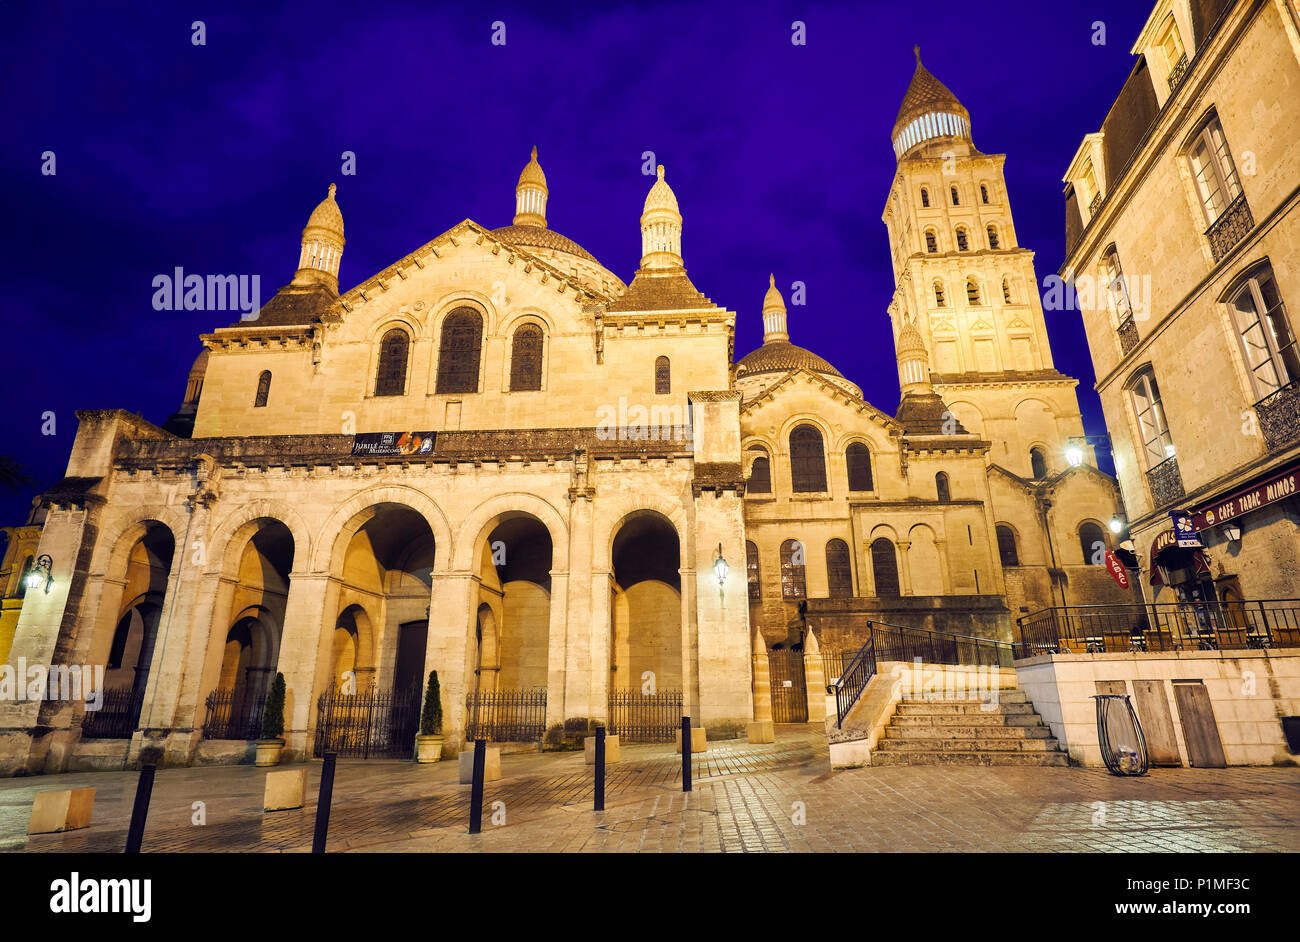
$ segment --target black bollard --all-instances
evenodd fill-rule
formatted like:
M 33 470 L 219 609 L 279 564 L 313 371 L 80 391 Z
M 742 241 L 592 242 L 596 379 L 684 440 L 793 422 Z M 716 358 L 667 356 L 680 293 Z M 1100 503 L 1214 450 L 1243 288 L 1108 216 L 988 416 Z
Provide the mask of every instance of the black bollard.
M 477 834 L 481 832 L 481 823 L 483 800 L 485 765 L 486 743 L 485 739 L 476 739 L 474 749 L 469 834 Z
M 332 799 L 332 793 L 337 753 L 332 751 L 327 751 L 324 756 L 315 823 L 312 853 L 324 853 L 326 849 L 327 836 Z
M 682 745 L 682 772 L 683 792 L 692 792 L 691 765 L 691 718 L 685 715 L 682 719 L 681 741 Z
M 604 726 L 597 726 L 595 733 L 594 761 L 595 769 L 595 788 L 594 811 L 604 811 L 605 785 L 605 741 L 606 731 Z
M 138 854 L 140 850 L 150 802 L 156 769 L 155 764 L 143 764 L 137 786 L 125 851 L 129 854 Z

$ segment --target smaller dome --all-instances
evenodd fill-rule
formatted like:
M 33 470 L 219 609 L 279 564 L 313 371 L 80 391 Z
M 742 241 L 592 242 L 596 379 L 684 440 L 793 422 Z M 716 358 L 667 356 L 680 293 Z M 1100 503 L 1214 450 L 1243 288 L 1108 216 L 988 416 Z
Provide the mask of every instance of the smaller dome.
M 530 159 L 521 172 L 516 188 L 531 184 L 546 188 L 546 177 L 537 160 L 537 149 L 535 145 L 531 151 Z
M 649 213 L 655 211 L 668 211 L 680 215 L 679 205 L 674 193 L 665 180 L 665 168 L 662 164 L 657 166 L 657 179 L 649 191 L 644 204 L 644 212 Z
M 774 274 L 770 274 L 769 279 L 770 286 L 765 295 L 762 310 L 764 314 L 779 312 L 784 313 L 786 310 L 782 295 L 775 285 Z
M 568 253 L 598 264 L 598 260 L 585 249 L 572 240 L 551 229 L 530 225 L 512 225 L 491 230 L 493 235 L 503 240 L 519 246 L 541 248 Z
M 910 354 L 920 354 L 928 356 L 924 341 L 913 320 L 907 319 L 900 331 L 896 342 L 897 354 L 900 360 Z
M 205 375 L 206 369 L 210 356 L 210 351 L 205 347 L 196 358 L 191 368 L 189 375 L 189 380 L 192 381 L 196 379 L 202 380 Z
M 303 233 L 311 229 L 323 229 L 336 234 L 342 239 L 344 232 L 344 225 L 341 211 L 335 199 L 336 185 L 331 183 L 325 200 L 318 204 L 311 214 Z
M 783 340 L 765 343 L 742 358 L 737 365 L 742 375 L 755 373 L 780 371 L 785 372 L 803 368 L 816 372 L 838 377 L 843 375 L 827 361 L 806 349 Z

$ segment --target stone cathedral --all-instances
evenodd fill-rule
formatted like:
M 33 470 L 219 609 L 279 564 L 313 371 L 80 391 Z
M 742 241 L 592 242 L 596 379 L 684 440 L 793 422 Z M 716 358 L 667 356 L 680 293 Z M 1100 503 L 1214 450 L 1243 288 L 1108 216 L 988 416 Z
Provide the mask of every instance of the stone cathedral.
M 975 149 L 967 108 L 919 63 L 891 133 L 898 164 L 885 205 L 896 290 L 880 303 L 892 323 L 902 400 L 892 415 L 873 405 L 826 359 L 796 344 L 807 322 L 833 312 L 789 313 L 775 274 L 755 272 L 754 296 L 732 312 L 702 294 L 708 272 L 688 272 L 682 209 L 660 165 L 641 214 L 642 261 L 628 283 L 547 223 L 548 185 L 535 149 L 518 179 L 513 223 L 493 229 L 467 218 L 344 292 L 338 286 L 347 239 L 334 185 L 308 218 L 294 277 L 253 317 L 204 333 L 180 410 L 161 428 L 123 410 L 83 411 L 65 478 L 40 497 L 22 551 L 49 562 L 44 590 L 29 588 L 0 658 L 28 665 L 100 665 L 125 718 L 111 733 L 113 711 L 88 719 L 81 703 L 47 699 L 0 703 L 0 769 L 120 768 L 148 744 L 174 763 L 241 761 L 254 734 L 232 718 L 263 697 L 277 671 L 286 677 L 286 755 L 302 759 L 319 750 L 324 696 L 347 683 L 362 691 L 420 691 L 430 669 L 440 674 L 448 755 L 454 755 L 485 696 L 532 692 L 545 728 L 569 719 L 610 720 L 616 704 L 656 695 L 715 737 L 742 734 L 755 715 L 754 677 L 769 652 L 854 652 L 868 619 L 1010 640 L 1019 614 L 1053 605 L 1126 599 L 1101 564 L 1119 497 L 1113 480 L 1092 466 L 1072 379 L 1054 369 L 1031 253 L 1018 244 L 1000 156 Z M 762 318 L 763 345 L 736 358 L 736 317 Z M 808 669 L 805 719 L 824 716 L 821 667 Z

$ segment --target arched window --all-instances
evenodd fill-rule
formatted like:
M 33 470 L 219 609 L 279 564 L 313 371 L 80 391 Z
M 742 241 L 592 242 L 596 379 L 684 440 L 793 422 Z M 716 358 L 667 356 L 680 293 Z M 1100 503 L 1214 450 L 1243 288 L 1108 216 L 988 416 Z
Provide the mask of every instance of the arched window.
M 1112 244 L 1106 251 L 1104 256 L 1105 276 L 1108 302 L 1118 321 L 1121 325 L 1132 315 L 1131 306 L 1122 268 L 1116 247 Z
M 987 204 L 990 202 L 989 198 L 989 194 L 987 188 L 984 184 L 980 184 L 980 191 L 982 203 Z
M 920 191 L 921 203 L 922 207 L 927 208 L 930 206 L 930 201 L 928 189 L 923 186 Z
M 997 543 L 1002 566 L 1007 567 L 1020 566 L 1014 531 L 1007 525 L 996 525 L 996 532 Z
M 746 555 L 748 596 L 751 601 L 761 600 L 761 578 L 759 556 L 759 550 L 754 542 L 746 541 Z
M 1033 447 L 1030 453 L 1032 477 L 1036 480 L 1047 478 L 1047 467 L 1045 455 L 1041 448 Z
M 806 573 L 805 552 L 803 544 L 796 540 L 785 540 L 781 546 L 781 573 L 783 599 L 806 599 Z
M 1012 303 L 1013 301 L 1008 278 L 1004 277 L 1002 280 L 1002 290 L 1005 303 Z
M 790 435 L 790 455 L 793 491 L 800 493 L 813 492 L 824 492 L 828 491 L 822 435 L 814 426 L 802 425 L 793 430 Z
M 951 204 L 955 206 L 960 205 L 959 200 L 958 188 L 955 185 L 950 187 Z
M 1152 467 L 1175 455 L 1175 448 L 1164 411 L 1160 393 L 1153 370 L 1147 366 L 1128 382 L 1140 428 L 1148 465 Z
M 826 560 L 828 584 L 828 594 L 830 598 L 847 598 L 853 596 L 852 572 L 848 545 L 843 539 L 831 539 L 826 546 Z
M 763 455 L 754 459 L 746 486 L 746 492 L 760 494 L 768 494 L 772 493 L 770 469 L 770 462 L 765 452 Z
M 395 327 L 386 332 L 381 341 L 375 388 L 375 396 L 397 396 L 404 395 L 409 344 L 409 338 L 405 331 Z
M 1105 554 L 1108 548 L 1104 532 L 1100 526 L 1094 523 L 1086 522 L 1079 527 L 1079 536 L 1084 565 L 1105 565 Z
M 478 391 L 483 324 L 481 313 L 471 308 L 459 308 L 448 315 L 443 323 L 440 342 L 436 394 L 473 393 Z
M 512 342 L 510 387 L 511 391 L 536 391 L 541 389 L 543 343 L 543 333 L 541 328 L 534 324 L 524 324 L 515 331 Z
M 848 476 L 848 486 L 850 491 L 873 491 L 873 485 L 870 452 L 866 445 L 859 442 L 850 444 L 846 450 L 846 461 Z
M 963 227 L 957 227 L 956 232 L 956 239 L 959 252 L 964 252 L 969 250 L 969 242 L 967 230 Z
M 995 227 L 991 225 L 986 228 L 986 232 L 990 249 L 1000 249 L 997 231 Z
M 270 371 L 263 371 L 259 377 L 258 385 L 255 397 L 254 407 L 264 407 L 267 405 L 272 375 Z
M 671 371 L 669 358 L 665 356 L 659 356 L 655 362 L 655 390 L 656 394 L 668 394 L 671 390 Z
M 948 475 L 941 471 L 936 474 L 935 478 L 937 499 L 941 502 L 947 503 L 951 500 Z
M 927 230 L 925 234 L 926 248 L 928 253 L 937 253 L 937 238 L 935 232 L 932 230 Z
M 941 308 L 946 306 L 946 302 L 944 290 L 942 282 L 936 281 L 933 286 L 936 306 Z
M 871 545 L 872 567 L 877 597 L 899 597 L 900 593 L 897 563 L 893 542 L 883 537 L 873 541 Z
M 967 280 L 966 286 L 969 303 L 977 305 L 981 303 L 979 287 L 975 279 L 972 277 Z

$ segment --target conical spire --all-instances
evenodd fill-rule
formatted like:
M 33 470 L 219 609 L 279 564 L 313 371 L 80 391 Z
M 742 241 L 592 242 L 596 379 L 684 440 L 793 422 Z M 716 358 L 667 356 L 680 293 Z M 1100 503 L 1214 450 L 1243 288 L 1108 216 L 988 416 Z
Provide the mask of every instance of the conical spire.
M 548 191 L 545 175 L 537 160 L 537 149 L 535 145 L 532 149 L 530 159 L 521 172 L 516 189 L 516 211 L 513 221 L 513 226 L 528 225 L 546 228 L 546 204 L 548 197 Z
M 970 114 L 953 93 L 922 65 L 918 46 L 913 46 L 916 62 L 914 73 L 900 106 L 892 133 L 896 154 L 900 157 L 910 149 L 932 138 L 949 137 L 970 138 Z
M 787 311 L 780 291 L 776 288 L 774 274 L 769 275 L 769 288 L 765 294 L 762 311 L 764 334 L 763 343 L 766 344 L 777 341 L 788 341 L 787 322 Z
M 657 168 L 657 179 L 648 193 L 641 218 L 641 226 L 643 251 L 641 268 L 662 270 L 685 269 L 681 250 L 682 218 L 675 195 L 665 180 L 665 167 L 660 164 Z
M 327 197 L 316 206 L 310 216 L 302 234 L 299 265 L 293 280 L 294 284 L 320 283 L 337 293 L 339 267 L 345 243 L 343 217 L 335 199 L 336 185 L 332 182 L 328 188 Z
M 896 340 L 896 353 L 899 371 L 900 388 L 903 395 L 913 392 L 929 394 L 932 390 L 930 380 L 928 352 L 923 338 L 912 319 L 906 317 Z

